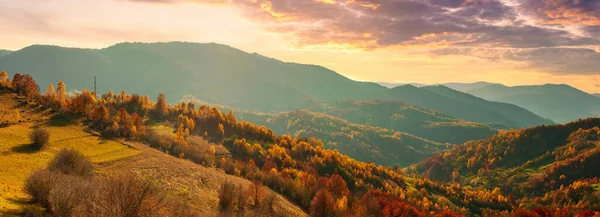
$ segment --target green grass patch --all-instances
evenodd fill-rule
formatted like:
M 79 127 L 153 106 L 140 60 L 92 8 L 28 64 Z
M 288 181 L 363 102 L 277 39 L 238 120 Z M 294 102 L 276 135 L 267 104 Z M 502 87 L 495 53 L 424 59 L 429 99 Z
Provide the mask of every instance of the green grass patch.
M 22 187 L 27 177 L 34 171 L 38 169 L 44 168 L 57 152 L 64 148 L 72 148 L 81 152 L 85 155 L 91 158 L 93 162 L 105 162 L 125 158 L 140 153 L 138 150 L 131 148 L 116 141 L 104 139 L 87 132 L 81 126 L 50 126 L 46 128 L 50 133 L 50 144 L 40 150 L 31 149 L 28 136 L 32 128 L 33 124 L 18 124 L 0 129 L 0 215 L 4 212 L 13 212 L 26 206 L 29 199 L 28 195 L 24 192 Z
M 172 135 L 176 134 L 174 132 L 175 130 L 173 128 L 166 125 L 160 124 L 154 124 L 156 125 L 152 125 L 151 129 L 158 133 L 158 134 L 165 135 Z

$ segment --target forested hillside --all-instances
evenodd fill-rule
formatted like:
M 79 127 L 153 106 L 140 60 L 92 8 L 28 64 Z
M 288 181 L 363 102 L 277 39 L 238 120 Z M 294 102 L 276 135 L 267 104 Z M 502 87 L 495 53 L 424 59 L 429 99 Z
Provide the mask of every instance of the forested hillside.
M 352 101 L 348 100 L 329 103 L 324 103 L 308 108 L 308 110 L 315 112 L 323 113 L 341 118 L 354 123 L 376 126 L 400 132 L 404 132 L 436 142 L 457 144 L 472 140 L 482 139 L 491 136 L 498 132 L 496 129 L 502 129 L 506 127 L 502 125 L 487 124 L 466 121 L 462 119 L 456 118 L 436 110 L 420 108 L 400 101 L 384 100 L 370 100 Z
M 506 131 L 487 139 L 469 142 L 459 146 L 446 153 L 437 155 L 410 168 L 410 170 L 436 180 L 458 182 L 465 186 L 482 187 L 489 189 L 497 188 L 512 198 L 514 204 L 524 208 L 534 208 L 536 203 L 551 209 L 563 207 L 583 208 L 598 210 L 600 194 L 598 190 L 600 173 L 596 166 L 600 159 L 600 118 L 590 118 L 562 125 L 542 126 L 519 130 Z
M 25 72 L 35 77 L 40 86 L 45 87 L 62 79 L 71 85 L 72 90 L 92 89 L 94 75 L 98 82 L 98 92 L 119 91 L 148 94 L 154 96 L 163 90 L 173 104 L 185 96 L 190 95 L 211 103 L 221 104 L 236 108 L 271 112 L 288 111 L 307 108 L 322 102 L 345 100 L 362 100 L 367 99 L 398 100 L 424 108 L 434 109 L 455 117 L 474 122 L 493 123 L 504 125 L 509 128 L 518 128 L 552 123 L 522 108 L 473 98 L 457 98 L 452 94 L 446 94 L 447 90 L 435 92 L 427 89 L 406 86 L 389 89 L 374 83 L 353 81 L 335 72 L 320 66 L 288 63 L 255 54 L 247 53 L 225 45 L 176 42 L 168 43 L 123 43 L 102 49 L 84 49 L 37 45 L 30 46 L 0 57 L 0 67 L 10 72 Z
M 366 161 L 384 165 L 392 165 L 407 166 L 414 163 L 431 156 L 435 153 L 448 149 L 446 145 L 424 139 L 407 133 L 394 131 L 383 128 L 366 125 L 352 123 L 340 118 L 304 110 L 299 111 L 285 112 L 272 115 L 247 113 L 237 113 L 247 121 L 257 124 L 266 126 L 273 130 L 276 134 L 290 134 L 295 137 L 312 137 L 322 139 L 325 148 L 339 150 L 340 152 L 360 161 Z

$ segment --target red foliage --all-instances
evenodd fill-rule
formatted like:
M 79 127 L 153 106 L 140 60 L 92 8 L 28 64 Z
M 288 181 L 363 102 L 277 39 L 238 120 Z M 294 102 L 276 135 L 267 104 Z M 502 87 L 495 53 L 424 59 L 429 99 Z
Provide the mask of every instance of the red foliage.
M 393 201 L 385 205 L 385 206 L 382 211 L 382 216 L 385 217 L 417 217 L 424 216 L 424 214 L 409 204 L 398 200 L 393 200 Z

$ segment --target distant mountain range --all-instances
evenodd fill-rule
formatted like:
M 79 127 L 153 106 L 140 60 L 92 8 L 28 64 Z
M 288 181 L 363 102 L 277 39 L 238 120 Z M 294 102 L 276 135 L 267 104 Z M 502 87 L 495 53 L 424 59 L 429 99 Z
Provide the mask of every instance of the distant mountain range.
M 171 102 L 177 102 L 185 96 L 190 95 L 209 102 L 237 108 L 267 112 L 278 112 L 309 108 L 324 102 L 330 102 L 344 100 L 397 100 L 423 108 L 437 110 L 450 116 L 474 122 L 502 125 L 506 128 L 518 128 L 553 123 L 521 107 L 503 103 L 491 102 L 441 86 L 419 88 L 409 85 L 390 88 L 383 87 L 375 83 L 354 81 L 324 67 L 284 62 L 256 54 L 247 53 L 226 45 L 171 42 L 169 43 L 123 43 L 102 49 L 85 49 L 35 45 L 12 52 L 0 57 L 0 68 L 12 73 L 28 73 L 34 76 L 43 90 L 49 84 L 64 79 L 70 90 L 93 89 L 93 76 L 98 78 L 98 92 L 103 93 L 111 89 L 116 92 L 124 91 L 143 94 L 147 93 L 154 98 L 160 90 L 166 91 L 167 99 Z
M 411 85 L 417 87 L 429 86 L 427 84 L 415 83 L 392 83 L 382 82 L 378 82 L 376 83 L 384 87 L 391 88 L 398 87 L 396 86 Z
M 479 88 L 494 84 L 494 83 L 483 82 L 467 83 L 448 83 L 434 84 L 410 83 L 394 83 L 378 82 L 379 85 L 390 88 L 398 87 L 399 86 L 410 85 L 418 87 L 432 86 L 436 85 L 440 85 L 448 87 L 452 89 L 457 90 L 462 92 L 466 92 L 470 90 Z
M 493 84 L 487 86 L 467 91 L 467 93 L 492 101 L 504 102 L 517 105 L 527 109 L 543 117 L 549 118 L 558 123 L 564 123 L 577 120 L 581 118 L 596 117 L 600 117 L 600 98 L 584 92 L 567 85 L 561 84 L 562 85 L 551 84 L 528 86 L 519 86 L 509 87 L 498 84 Z
M 503 102 L 513 104 L 524 108 L 543 117 L 551 119 L 556 122 L 563 123 L 574 121 L 581 118 L 596 117 L 600 117 L 600 94 L 590 94 L 564 84 L 551 84 L 539 85 L 517 86 L 510 87 L 497 83 L 478 82 L 474 83 L 445 83 L 439 85 L 448 87 L 455 90 L 463 92 L 491 101 Z M 390 87 L 395 87 L 399 84 L 388 84 L 383 86 Z M 423 85 L 422 87 L 433 86 L 431 85 Z
M 591 94 L 593 95 L 600 98 L 600 93 L 596 93 L 598 94 Z

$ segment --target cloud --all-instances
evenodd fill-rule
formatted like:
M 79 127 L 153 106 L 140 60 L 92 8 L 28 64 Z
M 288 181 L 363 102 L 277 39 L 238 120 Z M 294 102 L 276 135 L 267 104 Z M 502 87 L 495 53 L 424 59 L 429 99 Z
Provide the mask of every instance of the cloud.
M 584 74 L 598 74 L 600 59 L 598 52 L 588 48 L 600 46 L 600 0 L 525 0 L 518 3 L 502 0 L 130 0 L 135 1 L 176 4 L 183 3 L 225 3 L 240 9 L 246 18 L 261 23 L 267 31 L 280 34 L 296 47 L 327 47 L 331 48 L 372 50 L 383 49 L 425 49 L 431 51 L 433 55 L 456 55 L 473 56 L 493 61 L 505 60 L 526 62 L 529 67 L 545 72 L 557 74 L 565 73 Z
M 491 61 L 513 61 L 524 62 L 526 68 L 559 75 L 569 74 L 588 75 L 596 75 L 600 74 L 600 53 L 592 49 L 578 48 L 529 48 L 525 49 L 511 48 L 507 49 L 497 48 L 440 48 L 429 52 L 434 56 L 459 55 L 469 55 L 484 59 Z
M 520 47 L 576 46 L 600 44 L 600 40 L 595 37 L 576 36 L 565 30 L 529 25 L 518 19 L 516 11 L 529 10 L 540 2 L 544 8 L 567 11 L 564 7 L 549 7 L 548 0 L 529 0 L 521 6 L 509 6 L 498 0 L 427 0 L 420 1 L 404 0 L 243 0 L 129 0 L 139 2 L 169 3 L 173 4 L 186 2 L 199 3 L 228 3 L 242 9 L 246 17 L 266 24 L 270 31 L 286 34 L 299 46 L 306 46 L 318 44 L 344 44 L 363 49 L 370 49 L 419 44 L 427 44 L 433 41 L 449 45 L 456 44 L 480 45 L 485 44 L 497 46 Z M 594 13 L 597 3 L 588 3 L 584 0 L 577 0 L 580 4 L 571 4 L 571 8 L 582 8 L 577 10 L 579 14 Z M 427 35 L 437 35 L 421 43 L 418 39 Z
M 591 26 L 600 26 L 600 1 L 594 0 L 524 0 L 520 8 L 525 11 L 532 14 L 541 22 L 560 25 L 569 24 L 573 24 Z
M 222 4 L 227 2 L 227 0 L 118 0 L 121 1 L 126 1 L 143 3 L 147 3 L 166 4 L 171 4 L 190 3 L 211 4 Z

